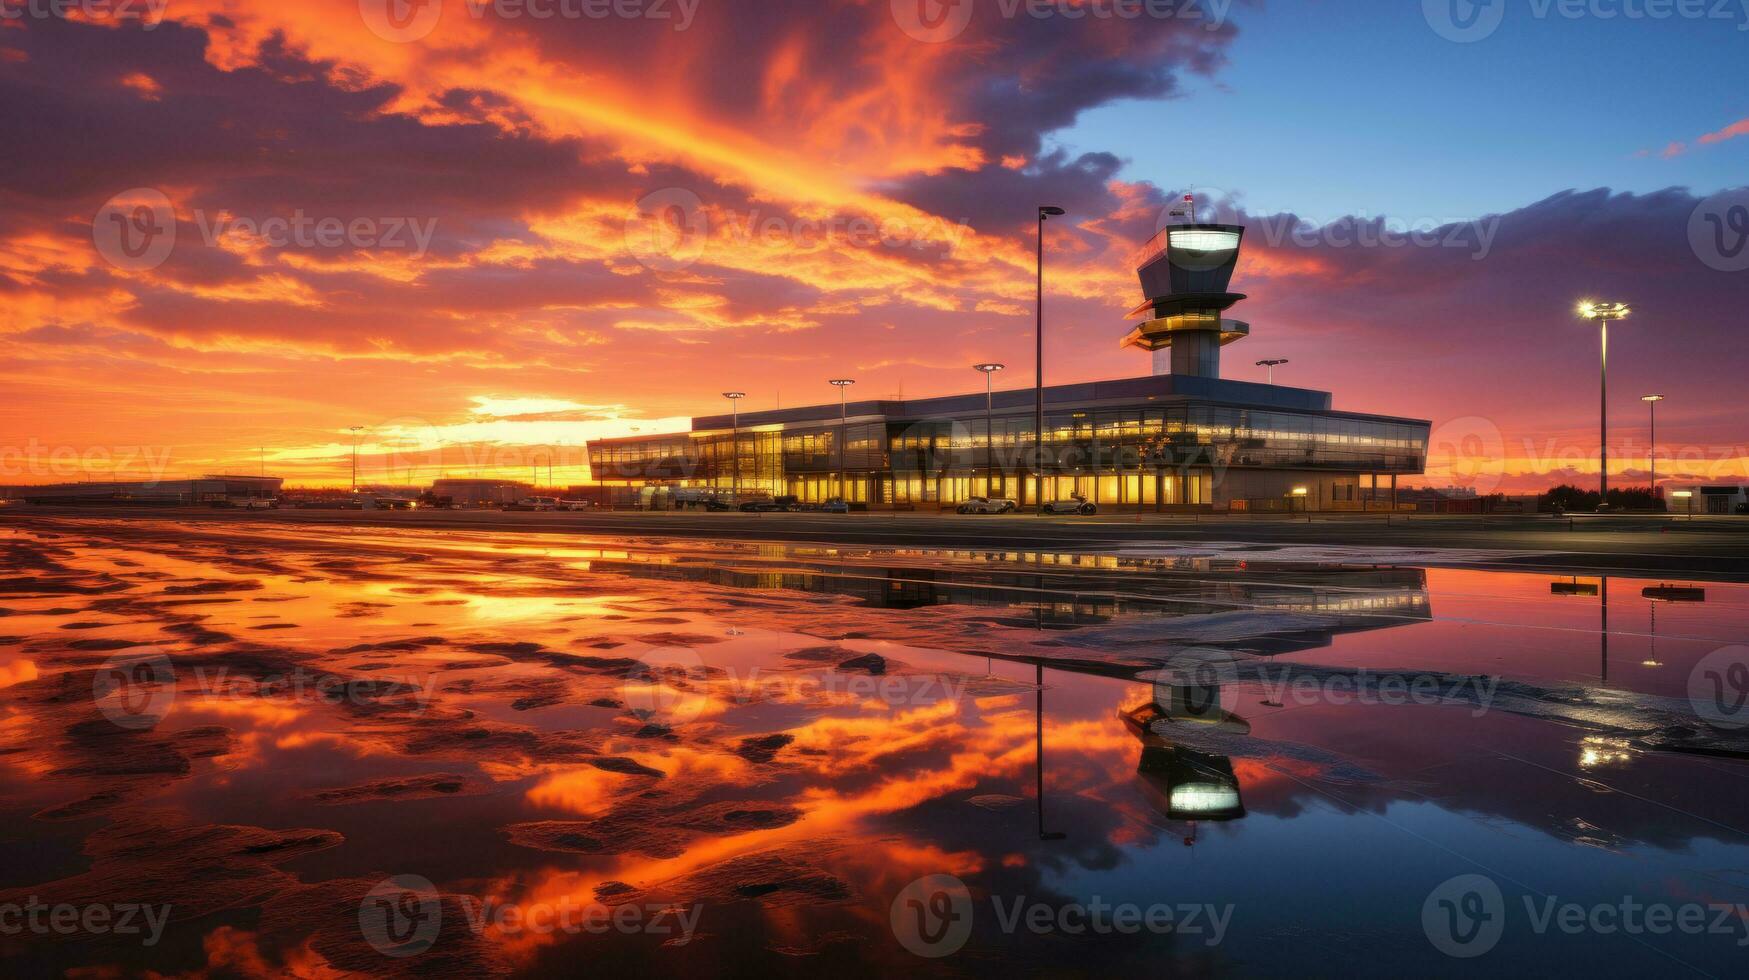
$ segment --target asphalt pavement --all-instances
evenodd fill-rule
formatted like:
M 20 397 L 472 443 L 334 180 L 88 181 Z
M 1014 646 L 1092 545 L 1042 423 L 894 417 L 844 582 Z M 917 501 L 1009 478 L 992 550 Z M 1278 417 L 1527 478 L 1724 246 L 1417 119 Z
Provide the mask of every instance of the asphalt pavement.
M 1306 518 L 1111 514 L 1092 517 L 990 516 L 912 513 L 876 513 L 843 515 L 609 511 L 549 513 L 425 510 L 403 512 L 287 509 L 263 512 L 200 508 L 36 507 L 13 503 L 0 507 L 0 526 L 39 519 L 172 520 L 570 533 L 612 537 L 640 536 L 829 543 L 851 546 L 1066 551 L 1169 546 L 1193 542 L 1239 542 L 1300 548 L 1378 549 L 1378 563 L 1390 563 L 1390 548 L 1451 552 L 1451 563 L 1476 567 L 1532 569 L 1575 574 L 1618 574 L 1657 578 L 1749 581 L 1749 518 L 1686 519 L 1635 515 L 1498 517 L 1358 514 Z

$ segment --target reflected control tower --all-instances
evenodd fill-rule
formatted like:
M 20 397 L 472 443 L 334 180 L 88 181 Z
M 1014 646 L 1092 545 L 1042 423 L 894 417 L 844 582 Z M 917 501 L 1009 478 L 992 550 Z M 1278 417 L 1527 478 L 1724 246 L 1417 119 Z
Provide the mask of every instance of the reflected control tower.
M 1246 296 L 1227 291 L 1239 255 L 1244 229 L 1238 225 L 1191 223 L 1166 227 L 1134 254 L 1137 272 L 1147 300 L 1129 315 L 1148 317 L 1123 340 L 1122 345 L 1154 352 L 1154 373 L 1213 378 L 1220 377 L 1221 347 L 1248 336 L 1249 324 L 1222 316 Z

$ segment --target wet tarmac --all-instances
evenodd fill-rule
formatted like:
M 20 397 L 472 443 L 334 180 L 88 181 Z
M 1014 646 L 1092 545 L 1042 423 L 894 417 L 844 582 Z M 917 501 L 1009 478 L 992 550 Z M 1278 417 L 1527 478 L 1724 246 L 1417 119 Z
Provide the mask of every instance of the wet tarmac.
M 1749 586 L 1649 578 L 1476 570 L 1399 553 L 1187 542 L 1078 550 L 966 550 L 460 530 L 42 516 L 0 528 L 0 952 L 8 975 L 646 975 L 1087 975 L 1145 971 L 1170 975 L 1741 974 L 1749 941 Z

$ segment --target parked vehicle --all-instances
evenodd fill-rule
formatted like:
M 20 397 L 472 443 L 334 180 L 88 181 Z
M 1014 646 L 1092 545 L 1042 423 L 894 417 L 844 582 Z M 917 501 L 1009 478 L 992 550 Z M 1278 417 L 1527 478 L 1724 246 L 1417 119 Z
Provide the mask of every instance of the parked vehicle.
M 589 510 L 594 506 L 591 501 L 579 500 L 560 500 L 558 509 L 572 512 Z
M 1083 496 L 1078 494 L 1067 500 L 1051 501 L 1042 505 L 1039 513 L 1048 515 L 1055 514 L 1066 514 L 1086 516 L 1097 515 L 1098 507 Z
M 779 507 L 770 499 L 755 499 L 740 503 L 739 511 L 750 513 L 765 513 L 778 511 Z
M 784 495 L 771 498 L 775 510 L 786 512 L 798 512 L 805 509 L 805 505 L 801 502 L 799 497 L 792 495 Z
M 522 512 L 542 512 L 559 510 L 559 502 L 557 498 L 547 497 L 532 497 L 522 499 L 515 503 L 506 505 L 503 510 Z
M 727 512 L 735 509 L 730 503 L 716 498 L 709 498 L 702 503 L 707 512 Z
M 967 498 L 957 506 L 957 514 L 1005 514 L 1014 512 L 1018 508 L 1018 503 L 1012 499 L 1000 498 L 990 498 L 979 496 L 975 496 Z
M 836 497 L 825 502 L 820 508 L 822 512 L 830 514 L 848 514 L 850 511 L 849 504 L 843 500 Z
M 245 510 L 267 510 L 278 509 L 279 505 L 279 501 L 274 498 L 247 498 L 242 505 Z

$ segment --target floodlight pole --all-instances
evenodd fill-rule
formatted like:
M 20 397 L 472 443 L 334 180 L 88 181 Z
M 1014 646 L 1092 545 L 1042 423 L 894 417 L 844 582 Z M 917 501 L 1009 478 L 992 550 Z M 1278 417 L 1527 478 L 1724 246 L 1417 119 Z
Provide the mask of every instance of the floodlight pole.
M 835 379 L 828 382 L 840 390 L 841 396 L 841 422 L 838 437 L 839 475 L 838 498 L 848 503 L 848 479 L 845 440 L 847 433 L 847 388 L 855 384 L 855 380 L 845 379 Z
M 740 460 L 738 444 L 738 401 L 745 397 L 745 392 L 724 392 L 722 396 L 731 401 L 732 411 L 732 428 L 731 451 L 733 461 L 732 472 L 733 470 L 731 499 L 738 505 L 740 470 Z
M 351 490 L 352 494 L 357 494 L 358 450 L 358 432 L 362 430 L 362 426 L 350 426 L 352 435 L 351 470 Z
M 1041 205 L 1038 209 L 1036 270 L 1037 276 L 1035 309 L 1036 317 L 1035 337 L 1036 391 L 1035 420 L 1034 476 L 1035 504 L 1043 505 L 1044 459 L 1043 443 L 1044 411 L 1043 328 L 1042 308 L 1043 298 L 1043 244 L 1044 226 L 1048 217 L 1065 215 L 1065 210 L 1059 207 Z
M 1005 365 L 998 363 L 975 364 L 973 368 L 986 376 L 986 496 L 992 496 L 991 482 L 996 470 L 996 464 L 993 440 L 993 375 L 1005 369 Z
M 1612 320 L 1626 319 L 1631 313 L 1629 306 L 1622 303 L 1603 303 L 1585 302 L 1580 305 L 1579 312 L 1582 317 L 1599 321 L 1601 329 L 1600 384 L 1600 494 L 1600 507 L 1607 508 L 1608 472 L 1607 356 L 1608 352 L 1608 327 Z
M 1658 504 L 1662 499 L 1658 491 L 1656 467 L 1657 440 L 1656 435 L 1656 407 L 1659 401 L 1665 400 L 1665 396 L 1661 394 L 1648 394 L 1641 399 L 1649 405 L 1651 426 L 1650 433 L 1649 463 L 1650 467 L 1650 484 L 1654 505 Z

